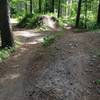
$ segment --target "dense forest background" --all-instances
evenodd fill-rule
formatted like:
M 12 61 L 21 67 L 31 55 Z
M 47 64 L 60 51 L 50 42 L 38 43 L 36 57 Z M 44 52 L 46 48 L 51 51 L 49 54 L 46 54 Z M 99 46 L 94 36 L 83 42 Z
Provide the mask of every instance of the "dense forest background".
M 10 1 L 11 15 L 13 17 L 22 17 L 29 14 L 35 14 L 39 13 L 44 14 L 51 13 L 58 17 L 60 17 L 64 22 L 68 23 L 69 20 L 70 22 L 71 23 L 75 23 L 76 20 L 76 26 L 80 26 L 81 24 L 81 27 L 89 28 L 93 28 L 98 23 L 99 25 L 100 21 L 100 1 L 98 0 L 12 0 Z

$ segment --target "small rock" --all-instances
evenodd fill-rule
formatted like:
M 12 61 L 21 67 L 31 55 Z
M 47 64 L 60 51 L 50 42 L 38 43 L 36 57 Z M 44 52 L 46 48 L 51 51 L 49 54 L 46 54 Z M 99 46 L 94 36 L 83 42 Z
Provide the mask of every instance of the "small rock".
M 89 90 L 86 90 L 87 94 L 89 95 L 90 94 Z
M 95 82 L 96 81 L 92 81 L 90 82 L 94 84 Z
M 85 69 L 85 72 L 89 72 L 89 69 Z
M 93 70 L 91 69 L 85 69 L 85 72 L 93 72 Z
M 92 62 L 88 64 L 90 65 L 88 66 L 93 66 L 93 62 Z
M 91 61 L 95 61 L 97 59 L 93 58 L 92 57 Z
M 94 87 L 91 85 L 89 85 L 88 88 L 91 89 Z
M 66 73 L 70 75 L 72 73 L 70 72 Z
M 73 52 L 69 51 L 67 52 L 71 54 Z
M 56 50 L 60 50 L 60 48 L 56 47 L 55 48 Z
M 93 70 L 91 69 L 89 69 L 89 72 L 93 72 Z
M 69 46 L 72 46 L 72 43 L 69 43 Z
M 71 49 L 75 48 L 73 47 L 75 46 L 71 46 Z
M 78 44 L 74 44 L 74 47 L 78 47 Z
M 72 81 L 71 83 L 70 81 L 70 85 L 73 85 Z
M 84 73 L 81 73 L 81 75 L 84 75 Z
M 97 58 L 97 56 L 95 55 L 91 56 L 94 58 Z

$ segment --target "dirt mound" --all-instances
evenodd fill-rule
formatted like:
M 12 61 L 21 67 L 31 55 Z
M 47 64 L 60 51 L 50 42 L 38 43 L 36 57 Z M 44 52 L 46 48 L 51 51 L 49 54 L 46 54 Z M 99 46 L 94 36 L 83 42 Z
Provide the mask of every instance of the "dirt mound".
M 59 22 L 56 17 L 52 16 L 45 16 L 47 15 L 38 17 L 38 20 L 39 26 L 45 26 L 51 28 L 57 28 L 59 26 Z
M 53 16 L 43 15 L 38 16 L 40 15 L 28 15 L 26 16 L 18 23 L 17 27 L 24 28 L 32 28 L 41 27 L 53 29 L 58 27 L 59 26 L 59 22 L 56 17 Z

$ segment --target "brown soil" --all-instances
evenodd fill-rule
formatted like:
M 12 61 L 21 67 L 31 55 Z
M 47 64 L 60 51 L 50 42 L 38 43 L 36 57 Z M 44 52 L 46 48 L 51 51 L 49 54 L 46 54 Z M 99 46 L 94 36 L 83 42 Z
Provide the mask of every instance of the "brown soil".
M 100 50 L 100 33 L 90 32 L 75 32 L 74 29 L 72 29 L 64 31 L 64 35 L 58 38 L 57 39 L 52 45 L 46 48 L 45 48 L 41 45 L 39 40 L 45 36 L 45 35 L 55 33 L 53 32 L 44 32 L 36 33 L 32 30 L 21 31 L 17 31 L 15 32 L 15 36 L 22 44 L 21 48 L 17 50 L 14 54 L 12 54 L 10 58 L 0 64 L 0 100 L 100 100 L 100 86 L 95 84 L 95 80 L 100 80 L 100 56 L 99 58 Z M 29 35 L 24 35 L 22 34 L 26 33 Z

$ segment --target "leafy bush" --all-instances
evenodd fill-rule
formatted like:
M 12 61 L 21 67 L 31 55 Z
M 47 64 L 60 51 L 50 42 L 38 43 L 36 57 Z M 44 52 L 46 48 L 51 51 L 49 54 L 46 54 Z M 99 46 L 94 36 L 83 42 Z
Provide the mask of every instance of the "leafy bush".
M 80 21 L 80 28 L 85 28 L 90 30 L 94 30 L 99 28 L 100 26 L 95 23 L 97 22 L 87 19 L 86 18 L 86 23 L 84 18 L 81 18 Z
M 49 28 L 45 21 L 43 21 L 47 19 L 46 16 L 50 16 L 51 20 L 54 21 L 58 26 L 59 21 L 58 20 L 56 16 L 55 18 L 55 15 L 49 13 L 45 15 L 41 14 L 37 14 L 27 15 L 19 21 L 18 25 L 17 26 L 21 28 L 39 28 L 44 30 L 49 29 Z M 56 25 L 55 24 L 55 26 L 56 26 Z
M 79 22 L 80 26 L 79 24 L 80 28 L 82 28 L 90 30 L 94 30 L 100 28 L 100 24 L 99 26 L 96 22 L 96 18 L 94 13 L 94 15 L 90 12 L 88 11 L 87 19 L 84 14 L 81 14 L 80 23 Z
M 38 16 L 41 16 L 38 14 L 34 14 L 30 15 L 31 14 L 27 15 L 23 18 L 21 19 L 17 26 L 21 28 L 30 28 L 37 27 L 39 23 L 38 20 Z
M 57 39 L 64 35 L 64 32 L 62 31 L 60 31 L 56 33 L 53 32 L 52 35 L 45 36 L 43 39 L 42 45 L 45 47 L 47 47 L 54 43 L 56 40 Z
M 59 19 L 59 23 L 61 27 L 64 27 L 66 25 L 75 25 L 75 18 L 73 17 L 66 17 L 68 18 L 64 17 L 60 17 Z
M 4 49 L 0 49 L 0 62 L 1 62 L 10 56 L 11 53 L 15 51 L 15 48 L 9 48 L 11 49 L 6 48 Z
M 94 82 L 98 85 L 100 85 L 100 80 L 97 80 Z
M 42 43 L 44 47 L 46 47 L 52 44 L 52 42 L 53 44 L 55 40 L 55 36 L 47 36 L 43 38 L 43 42 Z

